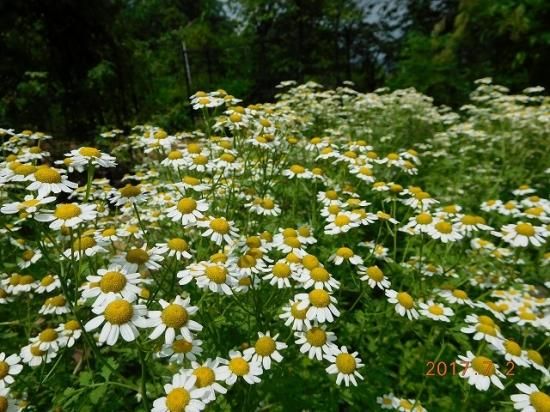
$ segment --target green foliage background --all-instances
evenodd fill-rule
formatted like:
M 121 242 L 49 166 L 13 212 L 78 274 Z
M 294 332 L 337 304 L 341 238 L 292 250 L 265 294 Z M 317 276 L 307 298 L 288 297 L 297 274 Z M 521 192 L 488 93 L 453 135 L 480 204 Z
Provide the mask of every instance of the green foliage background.
M 345 80 L 354 80 L 359 90 L 371 90 L 384 85 L 399 88 L 412 86 L 435 98 L 435 102 L 456 106 L 466 101 L 475 79 L 487 76 L 515 91 L 531 85 L 549 86 L 544 71 L 550 64 L 550 30 L 546 22 L 550 20 L 550 3 L 543 0 L 411 0 L 405 1 L 335 0 L 100 0 L 89 2 L 74 1 L 7 0 L 0 3 L 0 125 L 6 127 L 40 129 L 70 140 L 92 139 L 102 127 L 127 127 L 136 123 L 151 122 L 173 130 L 189 127 L 193 120 L 187 104 L 188 94 L 200 89 L 209 90 L 221 88 L 248 101 L 266 101 L 273 97 L 277 82 L 293 78 L 299 82 L 313 80 L 334 87 Z M 191 83 L 188 89 L 182 49 L 183 41 L 188 51 Z

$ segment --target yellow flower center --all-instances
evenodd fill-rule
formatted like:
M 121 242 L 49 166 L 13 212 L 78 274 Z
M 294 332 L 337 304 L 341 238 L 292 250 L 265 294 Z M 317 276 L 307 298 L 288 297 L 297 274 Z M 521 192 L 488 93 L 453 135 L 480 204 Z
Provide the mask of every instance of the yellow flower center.
M 250 369 L 249 364 L 244 358 L 240 357 L 235 357 L 237 358 L 232 358 L 229 363 L 229 368 L 234 374 L 238 376 L 242 376 L 246 375 L 249 371 Z
M 506 352 L 515 356 L 520 356 L 522 351 L 521 352 L 521 348 L 518 343 L 514 342 L 514 341 L 509 340 L 504 343 L 504 346 L 506 350 Z
M 399 160 L 400 157 L 399 156 L 397 153 L 389 153 L 387 156 L 388 159 L 393 161 L 398 160 Z
M 132 304 L 127 301 L 122 299 L 118 299 L 113 301 L 107 305 L 104 312 L 104 316 L 106 320 L 110 323 L 115 325 L 119 325 L 124 324 L 130 321 L 133 315 L 134 310 Z
M 242 115 L 239 113 L 235 113 L 235 112 L 231 114 L 229 118 L 232 123 L 237 123 L 241 122 L 242 118 Z
M 550 411 L 550 396 L 540 391 L 536 391 L 529 395 L 530 402 L 536 412 L 546 412 Z
M 302 265 L 306 268 L 310 270 L 314 269 L 315 267 L 319 266 L 319 261 L 317 257 L 313 255 L 307 254 L 309 255 L 304 256 L 302 260 Z
M 367 268 L 366 272 L 368 276 L 376 282 L 379 282 L 383 280 L 384 276 L 384 274 L 382 270 L 377 266 L 372 266 L 368 268 Z
M 22 259 L 26 261 L 30 261 L 33 257 L 36 254 L 31 250 L 25 250 L 22 255 Z
M 205 271 L 207 277 L 213 282 L 217 284 L 221 284 L 225 282 L 226 280 L 227 273 L 227 269 L 222 266 L 215 265 L 211 266 L 208 266 Z
M 310 274 L 311 278 L 315 281 L 321 282 L 325 282 L 329 280 L 330 276 L 329 272 L 324 268 L 319 266 L 311 270 Z
M 329 306 L 330 302 L 330 297 L 329 293 L 322 289 L 315 289 L 310 292 L 309 293 L 309 299 L 311 304 L 316 307 L 325 307 Z
M 107 228 L 109 229 L 105 229 L 102 233 L 103 236 L 107 237 L 114 236 L 116 233 L 116 229 L 114 228 Z
M 269 198 L 266 198 L 262 199 L 262 207 L 265 209 L 271 210 L 272 209 L 276 206 L 275 205 L 273 200 Z
M 344 374 L 350 374 L 354 372 L 356 368 L 356 362 L 353 356 L 347 353 L 341 353 L 337 355 L 335 363 L 339 371 Z
M 35 173 L 35 178 L 36 176 L 35 170 L 36 171 L 37 171 L 35 166 L 28 164 L 21 164 L 16 166 L 13 170 L 15 174 L 23 176 L 27 176 L 33 173 Z M 60 182 L 61 177 L 59 175 L 59 180 Z M 57 183 L 59 183 L 58 182 L 54 182 Z
M 214 383 L 215 379 L 215 373 L 211 368 L 202 366 L 197 368 L 193 372 L 193 374 L 196 378 L 195 386 L 199 388 L 206 387 Z
M 425 225 L 430 224 L 432 221 L 433 220 L 430 214 L 426 213 L 421 213 L 415 217 L 415 219 L 418 224 Z
M 176 150 L 168 153 L 167 158 L 170 160 L 174 160 L 181 159 L 183 156 L 181 152 Z
M 517 224 L 515 229 L 518 234 L 521 235 L 525 236 L 530 237 L 535 235 L 535 230 L 533 226 L 529 223 L 520 223 L 518 224 Z
M 477 331 L 486 335 L 492 336 L 496 336 L 497 334 L 495 327 L 493 326 L 488 325 L 484 324 L 479 324 L 475 327 Z
M 106 273 L 105 273 L 99 283 L 99 286 L 103 293 L 107 293 L 112 292 L 117 293 L 123 290 L 127 282 L 126 277 L 121 273 L 117 271 L 111 271 Z
M 441 306 L 437 305 L 430 305 L 428 309 L 429 312 L 437 316 L 443 315 L 444 311 L 444 310 Z
M 39 340 L 42 342 L 51 342 L 58 338 L 58 333 L 53 329 L 52 328 L 48 328 L 44 330 L 39 334 Z
M 40 168 L 34 172 L 34 176 L 36 180 L 42 183 L 60 183 L 62 179 L 61 174 L 53 168 L 48 167 Z
M 183 214 L 187 214 L 191 213 L 195 210 L 197 206 L 197 202 L 192 198 L 182 198 L 184 199 L 179 200 L 177 206 L 177 210 Z
M 261 239 L 257 236 L 251 236 L 246 239 L 246 245 L 250 248 L 259 248 L 261 245 Z
M 97 149 L 92 147 L 83 147 L 79 149 L 80 156 L 81 155 L 87 157 L 92 157 L 97 158 L 101 156 L 101 154 L 100 150 Z
M 66 322 L 64 326 L 65 329 L 67 330 L 74 331 L 80 329 L 80 324 L 75 320 L 71 320 L 67 322 Z
M 307 310 L 308 308 L 306 307 L 305 309 L 301 310 L 298 309 L 298 307 L 299 303 L 297 302 L 291 306 L 291 315 L 296 319 L 302 320 L 306 319 Z
M 177 304 L 170 304 L 165 308 L 163 310 L 161 316 L 163 323 L 167 326 L 173 328 L 180 328 L 187 323 L 188 319 L 188 313 L 186 309 L 182 306 Z
M 327 341 L 327 336 L 326 332 L 322 329 L 318 327 L 313 327 L 307 331 L 306 334 L 306 338 L 309 344 L 316 347 L 320 347 L 324 345 Z
M 252 284 L 252 280 L 250 276 L 246 276 L 241 278 L 240 278 L 238 282 L 238 285 L 243 286 L 249 286 Z
M 184 176 L 184 178 L 182 180 L 183 183 L 193 186 L 200 184 L 200 180 L 194 177 L 190 176 Z
M 44 354 L 45 356 L 46 351 L 41 350 L 39 347 L 39 345 L 33 345 L 35 346 L 31 346 L 30 351 L 33 356 L 42 357 Z
M 341 247 L 336 251 L 336 255 L 337 255 L 346 259 L 347 259 L 351 258 L 354 254 L 354 252 L 352 250 L 352 249 L 345 247 Z
M 435 227 L 437 231 L 444 234 L 448 234 L 452 232 L 452 226 L 449 222 L 443 221 L 439 221 L 441 222 L 436 223 Z
M 190 403 L 191 397 L 189 393 L 186 389 L 182 388 L 175 388 L 169 392 L 166 398 L 166 405 L 167 409 L 171 412 L 184 412 L 185 408 Z
M 187 149 L 189 153 L 194 154 L 198 154 L 200 153 L 202 149 L 200 144 L 196 143 L 190 143 L 187 145 Z
M 192 349 L 192 343 L 184 339 L 177 339 L 179 340 L 175 340 L 172 344 L 172 348 L 175 353 L 187 353 L 191 351 Z
M 159 130 L 154 133 L 154 138 L 160 140 L 164 139 L 168 136 L 165 130 Z
M 8 375 L 9 371 L 9 365 L 6 363 L 8 362 L 0 361 L 0 380 L 1 380 Z M 0 406 L 0 411 L 2 410 Z
M 66 302 L 66 297 L 65 299 L 64 295 L 58 295 L 47 299 L 46 302 L 47 306 L 61 307 L 65 306 Z
M 286 237 L 284 241 L 285 244 L 293 248 L 299 248 L 301 247 L 301 243 L 299 239 L 296 237 Z
M 305 168 L 303 166 L 295 164 L 290 167 L 290 170 L 295 174 L 301 174 L 305 172 Z
M 21 208 L 28 208 L 33 207 L 40 203 L 40 200 L 38 199 L 32 199 L 28 200 L 21 202 L 20 207 Z
M 495 326 L 494 320 L 491 318 L 485 315 L 479 315 L 478 318 L 479 323 L 491 326 Z
M 534 350 L 527 350 L 527 354 L 529 359 L 537 364 L 542 366 L 544 365 L 544 361 L 541 355 L 538 351 Z
M 167 245 L 170 249 L 182 252 L 187 250 L 188 248 L 188 244 L 184 239 L 178 238 L 173 238 L 169 240 L 168 239 Z
M 296 237 L 298 236 L 298 232 L 295 229 L 291 228 L 285 228 L 282 233 L 283 237 L 285 238 L 292 237 Z
M 454 297 L 458 298 L 459 299 L 467 299 L 468 297 L 468 296 L 465 291 L 458 289 L 454 289 L 452 293 Z
M 82 251 L 92 247 L 96 245 L 96 241 L 91 237 L 87 236 L 82 236 L 74 241 L 73 244 L 73 249 L 77 251 Z
M 372 176 L 373 174 L 373 170 L 368 167 L 364 166 L 360 168 L 359 171 L 360 174 L 366 176 Z
M 210 228 L 214 231 L 221 234 L 226 234 L 230 231 L 230 226 L 226 219 L 222 218 L 214 218 L 210 223 Z
M 290 266 L 285 263 L 281 262 L 277 262 L 273 267 L 272 272 L 275 277 L 282 278 L 286 278 L 290 276 L 291 274 L 291 270 Z
M 54 281 L 54 277 L 51 275 L 47 275 L 42 278 L 40 283 L 42 287 L 43 286 L 47 286 L 53 283 Z
M 474 370 L 480 374 L 486 376 L 490 376 L 494 375 L 495 371 L 495 367 L 493 363 L 489 358 L 482 356 L 477 356 L 472 360 L 471 364 Z
M 414 197 L 418 200 L 422 201 L 423 200 L 430 198 L 430 194 L 428 192 L 420 191 L 415 193 L 414 192 Z
M 240 257 L 238 262 L 238 266 L 241 268 L 251 268 L 255 266 L 257 262 L 255 257 L 247 254 Z
M 341 227 L 346 225 L 350 223 L 350 219 L 347 215 L 341 214 L 340 214 L 335 218 L 334 222 L 336 226 Z
M 73 203 L 63 204 L 57 204 L 54 214 L 57 219 L 67 220 L 78 216 L 82 213 L 80 207 Z
M 141 194 L 141 190 L 139 186 L 135 186 L 130 184 L 128 184 L 122 188 L 119 189 L 119 193 L 120 193 L 122 197 L 126 198 L 135 197 Z
M 406 292 L 401 292 L 397 294 L 397 299 L 400 304 L 407 309 L 410 309 L 414 307 L 414 301 L 410 294 Z
M 208 163 L 208 159 L 206 156 L 202 155 L 197 155 L 197 156 L 193 158 L 193 163 L 197 165 L 204 165 Z
M 255 350 L 258 355 L 263 356 L 268 356 L 272 354 L 276 349 L 276 344 L 274 340 L 270 337 L 268 336 L 263 336 L 258 339 L 255 345 Z
M 527 311 L 521 311 L 519 314 L 520 319 L 524 320 L 528 320 L 533 321 L 537 319 L 537 317 L 533 312 Z
M 144 250 L 140 248 L 133 248 L 127 252 L 126 259 L 128 262 L 136 264 L 142 264 L 146 263 L 149 259 L 149 257 L 148 253 Z

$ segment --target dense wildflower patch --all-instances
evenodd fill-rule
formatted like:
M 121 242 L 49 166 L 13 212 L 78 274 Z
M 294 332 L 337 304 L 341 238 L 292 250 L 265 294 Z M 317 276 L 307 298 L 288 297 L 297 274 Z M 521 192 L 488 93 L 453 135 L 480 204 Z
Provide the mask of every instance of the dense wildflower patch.
M 469 104 L 456 113 L 411 89 L 361 94 L 348 86 L 328 91 L 314 83 L 283 85 L 275 103 L 247 105 L 224 91 L 197 92 L 190 101 L 202 118 L 200 130 L 172 134 L 152 125 L 136 126 L 128 136 L 119 130 L 103 134 L 95 146 L 78 147 L 56 160 L 49 151 L 51 137 L 39 132 L 2 129 L 2 154 L 0 166 L 0 315 L 0 411 L 31 410 L 147 410 L 156 411 L 245 410 L 501 410 L 548 411 L 549 274 L 550 201 L 548 197 L 550 101 L 534 88 L 516 96 L 482 78 Z M 120 179 L 113 173 L 118 167 L 130 171 Z

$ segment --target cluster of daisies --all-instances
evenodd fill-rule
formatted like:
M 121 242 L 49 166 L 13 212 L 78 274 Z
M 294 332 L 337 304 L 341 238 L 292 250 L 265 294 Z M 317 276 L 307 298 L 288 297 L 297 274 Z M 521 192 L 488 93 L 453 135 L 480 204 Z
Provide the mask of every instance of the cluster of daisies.
M 84 347 L 108 353 L 122 346 L 152 352 L 154 361 L 166 367 L 165 386 L 152 393 L 139 389 L 139 399 L 153 399 L 152 412 L 199 411 L 239 383 L 252 385 L 271 378 L 270 370 L 283 367 L 283 357 L 303 357 L 321 365 L 339 386 L 373 385 L 380 365 L 372 375 L 360 356 L 341 327 L 343 315 L 374 303 L 396 322 L 423 322 L 443 331 L 451 325 L 471 343 L 456 355 L 456 364 L 463 366 L 459 376 L 478 391 L 504 387 L 508 378 L 503 371 L 507 361 L 529 372 L 532 379 L 546 380 L 550 375 L 543 358 L 545 343 L 540 344 L 550 330 L 550 302 L 541 290 L 550 283 L 530 284 L 523 281 L 520 269 L 532 263 L 549 268 L 550 202 L 536 186 L 523 185 L 510 192 L 510 200 L 486 200 L 475 210 L 440 200 L 410 181 L 421 171 L 421 152 L 410 148 L 375 152 L 373 131 L 365 127 L 352 134 L 366 137 L 349 139 L 346 126 L 328 129 L 321 137 L 308 134 L 314 118 L 344 110 L 335 104 L 335 96 L 353 109 L 377 111 L 395 106 L 418 113 L 418 120 L 431 124 L 457 121 L 451 114 L 436 110 L 424 96 L 409 92 L 359 94 L 349 87 L 324 92 L 311 82 L 285 91 L 274 104 L 240 106 L 240 100 L 222 90 L 192 95 L 191 104 L 205 119 L 204 130 L 171 134 L 157 126 L 136 126 L 128 137 L 120 130 L 103 133 L 102 139 L 118 140 L 112 153 L 89 146 L 72 149 L 55 162 L 47 150 L 51 137 L 42 133 L 1 129 L 3 155 L 0 159 L 0 217 L 4 266 L 0 267 L 0 310 L 38 305 L 24 342 L 14 354 L 0 353 L 0 412 L 23 408 L 10 394 L 24 368 L 45 368 L 64 352 Z M 220 311 L 230 306 L 247 320 L 235 327 L 247 338 L 224 349 L 212 347 L 216 336 L 209 305 Z M 548 411 L 550 398 L 533 383 L 516 383 L 517 391 L 510 398 L 517 410 Z M 427 402 L 388 393 L 376 399 L 381 408 L 422 412 Z M 107 178 L 120 160 L 129 158 L 134 169 L 115 184 Z M 451 265 L 444 258 L 453 252 L 459 256 L 459 263 Z M 74 373 L 86 367 L 81 355 Z M 391 136 L 378 137 L 381 148 Z

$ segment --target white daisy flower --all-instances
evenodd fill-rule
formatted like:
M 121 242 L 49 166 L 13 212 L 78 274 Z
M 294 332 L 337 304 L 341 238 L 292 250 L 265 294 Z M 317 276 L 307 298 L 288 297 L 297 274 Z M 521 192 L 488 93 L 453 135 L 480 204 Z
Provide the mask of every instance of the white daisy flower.
M 114 263 L 121 265 L 129 273 L 135 273 L 144 267 L 152 271 L 155 271 L 161 268 L 161 263 L 164 259 L 158 248 L 154 248 L 148 249 L 146 243 L 141 247 L 130 248 L 125 254 L 115 257 Z
M 22 362 L 32 367 L 40 366 L 43 362 L 47 364 L 51 362 L 56 356 L 57 352 L 52 349 L 48 350 L 41 350 L 37 344 L 30 343 L 21 349 L 20 355 Z
M 311 323 L 307 316 L 307 307 L 301 310 L 297 308 L 300 302 L 291 299 L 288 304 L 283 307 L 283 313 L 279 315 L 279 318 L 285 319 L 285 326 L 290 326 L 292 330 L 300 331 L 311 328 Z
M 116 162 L 114 157 L 102 152 L 98 149 L 93 147 L 81 147 L 81 148 L 72 150 L 64 155 L 69 159 L 74 167 L 82 167 L 90 165 L 97 167 L 104 167 L 106 168 L 115 167 L 117 163 Z
M 203 212 L 205 212 L 209 207 L 208 203 L 204 200 L 196 200 L 190 197 L 187 197 L 180 199 L 176 205 L 171 207 L 166 210 L 166 214 L 168 218 L 175 222 L 178 222 L 185 226 L 191 226 L 195 224 L 204 217 Z
M 442 304 L 436 303 L 432 300 L 428 300 L 426 303 L 422 302 L 419 303 L 420 311 L 419 309 L 420 314 L 434 320 L 439 321 L 450 322 L 449 316 L 454 316 L 454 311 L 450 308 L 446 307 Z
M 194 362 L 203 351 L 201 346 L 204 341 L 197 339 L 193 339 L 189 340 L 178 334 L 170 344 L 163 344 L 161 349 L 156 354 L 157 357 L 162 358 L 169 357 L 169 362 L 171 363 L 182 364 L 186 358 Z
M 308 293 L 302 293 L 295 296 L 296 300 L 300 301 L 297 308 L 300 310 L 307 309 L 306 316 L 310 321 L 315 320 L 321 323 L 334 321 L 334 317 L 340 316 L 340 312 L 335 305 L 337 302 L 336 298 L 326 291 L 322 289 L 314 289 Z
M 390 287 L 391 283 L 380 268 L 376 265 L 367 268 L 363 266 L 359 266 L 358 271 L 358 275 L 361 275 L 360 280 L 367 281 L 370 287 L 373 288 L 377 287 L 383 290 Z
M 177 332 L 190 342 L 195 332 L 199 332 L 204 328 L 200 324 L 189 318 L 198 311 L 198 307 L 190 305 L 190 298 L 184 299 L 177 295 L 174 300 L 170 303 L 162 299 L 159 302 L 163 311 L 149 311 L 148 316 L 148 326 L 154 328 L 148 338 L 155 339 L 164 334 L 166 344 L 171 344 L 174 340 Z
M 56 330 L 59 334 L 59 339 L 61 347 L 72 347 L 81 336 L 83 332 L 79 322 L 73 319 L 66 322 L 67 323 L 60 324 Z
M 460 289 L 455 289 L 451 290 L 443 290 L 439 292 L 439 296 L 440 296 L 450 303 L 453 304 L 467 305 L 471 307 L 475 307 L 473 301 L 471 300 L 466 292 Z
M 406 292 L 398 292 L 394 290 L 390 289 L 386 289 L 385 293 L 388 298 L 388 302 L 395 304 L 395 311 L 401 316 L 407 316 L 411 320 L 419 318 L 419 313 L 415 308 L 415 304 L 414 300 L 411 295 Z
M 339 212 L 329 224 L 325 226 L 324 230 L 325 234 L 330 235 L 336 235 L 341 233 L 345 233 L 353 228 L 358 227 L 361 223 L 359 220 L 360 216 L 354 213 L 350 212 Z
M 18 406 L 19 401 L 11 397 L 9 393 L 10 389 L 6 387 L 0 387 L 0 405 L 2 408 L 2 412 L 19 412 L 21 409 L 19 405 Z
M 136 327 L 144 328 L 149 326 L 145 318 L 147 313 L 147 309 L 145 305 L 136 305 L 124 299 L 118 298 L 113 299 L 108 299 L 104 306 L 96 306 L 91 309 L 97 316 L 93 318 L 85 324 L 85 330 L 88 331 L 94 330 L 103 324 L 99 337 L 99 344 L 106 343 L 111 346 L 116 343 L 120 335 L 125 341 L 130 342 L 136 339 L 140 335 Z
M 516 224 L 509 224 L 501 227 L 500 232 L 495 231 L 491 232 L 494 235 L 501 238 L 512 246 L 515 247 L 528 247 L 530 244 L 536 247 L 539 247 L 545 244 L 546 238 L 550 236 L 550 232 L 543 226 L 535 226 L 530 223 L 520 222 Z
M 484 356 L 476 356 L 469 350 L 466 355 L 467 356 L 459 355 L 456 363 L 463 365 L 464 369 L 458 374 L 461 378 L 467 379 L 469 384 L 481 391 L 485 391 L 489 389 L 491 383 L 501 389 L 505 389 L 500 379 L 505 379 L 505 375 L 499 371 L 499 366 L 492 362 L 492 360 Z
M 282 259 L 277 262 L 266 269 L 267 275 L 263 276 L 262 280 L 268 280 L 270 285 L 276 285 L 279 289 L 291 287 L 290 279 L 299 280 L 299 273 L 284 259 Z
M 219 379 L 224 380 L 227 385 L 234 385 L 238 378 L 242 378 L 249 384 L 259 383 L 261 380 L 259 376 L 262 374 L 261 364 L 256 361 L 253 361 L 245 357 L 238 351 L 230 351 L 229 356 L 229 360 L 222 359 L 220 360 L 224 365 L 220 367 Z
M 220 367 L 220 358 L 215 359 L 208 359 L 202 363 L 198 363 L 194 361 L 191 362 L 191 369 L 184 369 L 180 372 L 190 375 L 194 375 L 196 378 L 195 386 L 202 390 L 202 401 L 208 404 L 216 399 L 217 394 L 223 394 L 227 393 L 227 389 L 217 382 L 222 380 L 221 378 L 223 370 L 221 365 Z
M 193 375 L 187 375 L 180 373 L 173 375 L 171 383 L 164 385 L 165 396 L 155 399 L 151 412 L 198 412 L 205 409 L 206 404 L 201 400 L 203 391 L 195 387 L 197 378 Z
M 550 410 L 550 396 L 546 393 L 539 390 L 536 385 L 532 384 L 528 385 L 523 383 L 519 383 L 514 386 L 522 393 L 511 395 L 511 399 L 514 403 L 514 409 L 523 412 L 545 412 Z
M 45 198 L 35 197 L 32 195 L 25 195 L 24 201 L 19 202 L 6 203 L 0 208 L 0 212 L 4 214 L 12 214 L 24 212 L 28 214 L 32 214 L 38 211 L 40 207 L 44 205 L 52 202 L 56 200 L 55 196 L 43 197 Z
M 34 216 L 36 220 L 42 222 L 50 222 L 49 227 L 54 230 L 60 230 L 62 226 L 71 228 L 75 227 L 84 222 L 94 220 L 97 215 L 95 204 L 60 203 L 56 205 L 56 209 L 53 211 L 38 213 Z
M 229 221 L 222 217 L 218 218 L 211 217 L 198 222 L 198 226 L 207 229 L 202 234 L 203 237 L 209 237 L 215 244 L 220 245 L 223 243 L 232 244 L 238 236 L 238 230 L 234 222 Z
M 284 342 L 278 342 L 277 340 L 279 333 L 272 337 L 271 336 L 269 331 L 265 334 L 259 331 L 258 334 L 259 338 L 253 346 L 244 350 L 243 355 L 254 362 L 258 362 L 262 366 L 264 370 L 270 369 L 272 360 L 279 363 L 281 362 L 283 358 L 279 351 L 288 347 Z
M 332 374 L 337 374 L 336 382 L 339 386 L 343 380 L 346 386 L 352 384 L 357 387 L 357 382 L 356 378 L 363 380 L 363 376 L 356 370 L 364 366 L 358 356 L 358 352 L 348 353 L 346 345 L 339 348 L 337 346 L 333 346 L 328 353 L 324 354 L 325 359 L 332 363 L 330 366 L 326 368 L 327 373 Z
M 19 374 L 22 371 L 23 367 L 20 363 L 21 359 L 17 354 L 13 354 L 7 357 L 4 352 L 0 352 L 0 387 L 6 387 L 14 383 L 14 376 Z
M 48 274 L 42 278 L 35 288 L 35 293 L 40 294 L 49 293 L 61 287 L 60 278 L 56 275 Z
M 85 285 L 82 294 L 83 299 L 95 298 L 93 306 L 102 306 L 106 303 L 108 299 L 119 298 L 123 298 L 131 302 L 135 301 L 140 293 L 141 289 L 138 285 L 144 281 L 139 273 L 130 273 L 124 268 L 119 265 L 112 265 L 107 269 L 99 269 L 96 275 L 91 275 L 87 277 L 89 283 Z
M 60 170 L 46 166 L 35 169 L 37 170 L 31 175 L 29 177 L 32 182 L 26 189 L 30 191 L 37 191 L 40 198 L 44 198 L 48 196 L 48 194 L 53 193 L 57 194 L 62 192 L 71 193 L 79 186 L 75 183 L 69 181 L 65 175 L 60 173 Z
M 296 344 L 300 346 L 300 353 L 308 353 L 308 356 L 311 360 L 315 358 L 320 361 L 322 360 L 324 354 L 331 353 L 331 351 L 336 345 L 333 343 L 336 339 L 334 332 L 326 331 L 326 325 L 319 325 L 315 324 L 315 325 L 302 332 L 302 331 L 295 332 Z
M 353 250 L 347 247 L 339 247 L 337 251 L 328 258 L 328 262 L 332 262 L 336 265 L 340 265 L 346 261 L 354 265 L 363 265 L 363 260 L 360 256 L 355 254 Z

